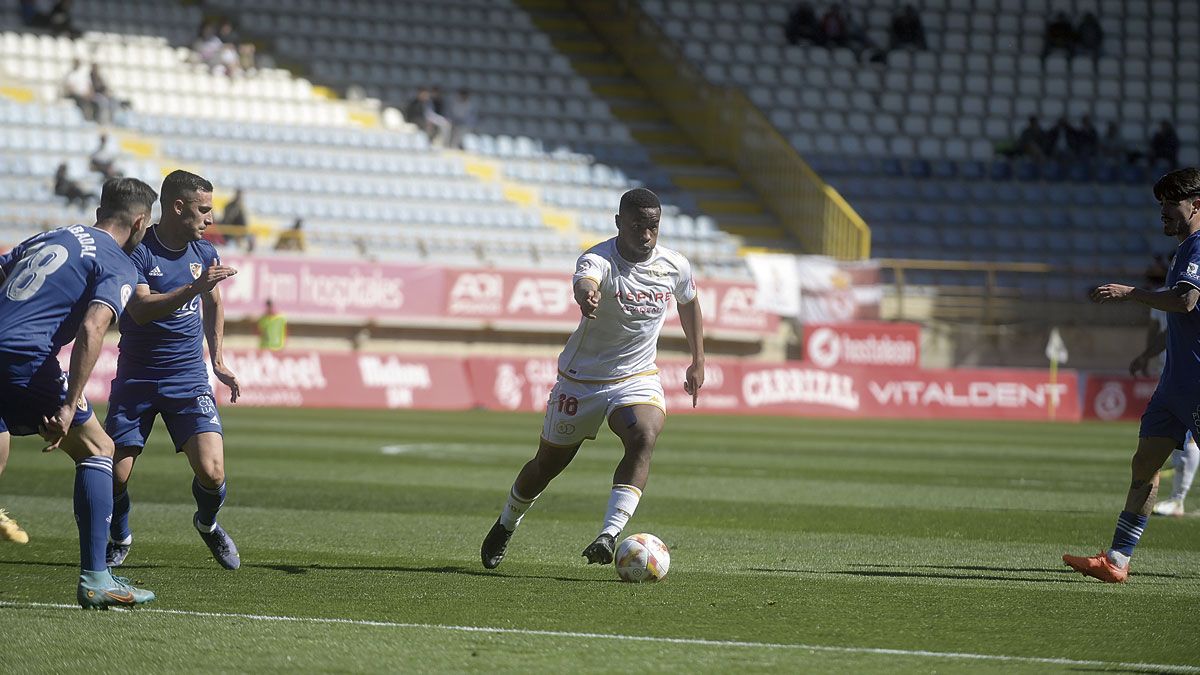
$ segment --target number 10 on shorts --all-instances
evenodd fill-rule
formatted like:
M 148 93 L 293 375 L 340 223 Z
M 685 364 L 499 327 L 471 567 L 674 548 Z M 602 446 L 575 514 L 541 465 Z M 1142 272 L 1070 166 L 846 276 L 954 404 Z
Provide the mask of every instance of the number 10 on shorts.
M 563 394 L 559 394 L 557 401 L 557 411 L 568 416 L 575 416 L 578 410 L 578 402 L 577 398 Z

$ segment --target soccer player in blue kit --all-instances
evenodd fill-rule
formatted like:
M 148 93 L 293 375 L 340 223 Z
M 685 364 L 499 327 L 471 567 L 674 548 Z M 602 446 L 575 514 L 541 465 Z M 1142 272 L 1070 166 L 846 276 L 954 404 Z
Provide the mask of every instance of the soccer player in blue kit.
M 201 237 L 213 221 L 212 184 L 200 176 L 177 169 L 163 180 L 160 199 L 162 216 L 131 255 L 136 273 L 136 287 L 119 325 L 121 333 L 117 371 L 113 381 L 105 427 L 117 447 L 114 462 L 114 505 L 106 563 L 113 568 L 123 564 L 132 543 L 128 483 L 136 461 L 148 440 L 155 417 L 161 414 L 177 451 L 185 454 L 193 471 L 192 491 L 197 508 L 192 523 L 219 564 L 227 569 L 238 569 L 241 560 L 234 542 L 216 520 L 226 497 L 222 428 L 203 355 L 206 338 L 214 375 L 232 391 L 231 403 L 240 396 L 238 380 L 222 361 L 224 317 L 218 284 L 237 272 L 221 264 L 215 248 Z
M 1093 557 L 1063 555 L 1063 561 L 1077 571 L 1108 583 L 1122 583 L 1127 580 L 1130 558 L 1143 533 L 1155 503 L 1159 480 L 1159 471 L 1174 449 L 1181 446 L 1187 433 L 1200 434 L 1200 313 L 1196 309 L 1200 294 L 1200 169 L 1186 168 L 1167 173 L 1153 186 L 1154 197 L 1159 201 L 1163 233 L 1180 241 L 1164 290 L 1152 291 L 1120 284 L 1107 284 L 1093 290 L 1090 297 L 1097 302 L 1135 301 L 1167 313 L 1166 360 L 1159 383 L 1142 417 L 1138 445 L 1131 464 L 1132 479 L 1123 511 L 1119 514 L 1111 546 Z
M 96 420 L 82 393 L 99 355 L 105 333 L 132 295 L 136 277 L 129 255 L 144 236 L 156 195 L 151 187 L 134 178 L 118 178 L 104 184 L 94 227 L 78 225 L 37 234 L 0 258 L 0 460 L 7 460 L 12 435 L 24 436 L 40 432 L 47 441 L 46 451 L 60 448 L 75 461 L 74 511 L 80 538 L 81 571 L 77 587 L 77 600 L 83 608 L 138 605 L 155 599 L 153 592 L 132 587 L 125 579 L 112 576 L 105 561 L 105 542 L 113 505 L 112 484 L 114 445 Z M 59 349 L 74 340 L 69 377 L 61 372 L 57 359 Z

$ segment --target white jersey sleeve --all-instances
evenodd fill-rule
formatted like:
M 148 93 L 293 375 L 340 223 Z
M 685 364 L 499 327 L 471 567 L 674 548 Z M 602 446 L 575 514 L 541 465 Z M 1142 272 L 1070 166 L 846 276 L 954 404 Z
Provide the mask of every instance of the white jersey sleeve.
M 674 291 L 677 304 L 688 304 L 695 300 L 697 293 L 696 285 L 692 273 L 692 269 L 689 261 L 683 255 L 676 255 L 679 274 L 679 278 Z
M 602 286 L 609 269 L 609 265 L 602 257 L 589 250 L 579 257 L 576 264 L 576 270 L 572 279 L 572 287 L 582 279 L 589 279 Z

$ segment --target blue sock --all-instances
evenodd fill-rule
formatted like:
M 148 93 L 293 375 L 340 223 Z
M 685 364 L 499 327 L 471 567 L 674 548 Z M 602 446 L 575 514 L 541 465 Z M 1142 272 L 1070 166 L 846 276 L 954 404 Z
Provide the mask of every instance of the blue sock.
M 118 542 L 124 542 L 133 536 L 129 525 L 129 517 L 131 509 L 131 503 L 128 489 L 114 496 L 112 520 L 109 531 L 111 540 Z
M 111 457 L 91 456 L 77 463 L 74 487 L 74 511 L 79 532 L 81 564 L 82 571 L 98 572 L 107 570 L 105 551 L 113 506 L 112 471 L 113 462 Z
M 1122 511 L 1119 516 L 1112 542 L 1111 549 L 1127 556 L 1132 556 L 1133 551 L 1143 533 L 1148 520 L 1147 516 L 1136 514 L 1126 511 Z
M 211 529 L 215 525 L 217 514 L 226 499 L 226 485 L 224 481 L 217 489 L 209 489 L 200 484 L 198 479 L 193 478 L 192 491 L 197 507 L 197 520 L 201 526 Z

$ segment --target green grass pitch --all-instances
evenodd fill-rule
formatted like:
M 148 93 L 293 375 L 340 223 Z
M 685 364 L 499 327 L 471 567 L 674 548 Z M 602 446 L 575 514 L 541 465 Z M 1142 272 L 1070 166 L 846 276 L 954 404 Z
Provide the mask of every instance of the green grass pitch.
M 482 569 L 477 551 L 519 467 L 534 450 L 541 419 L 528 414 L 254 410 L 225 407 L 229 501 L 220 519 L 241 548 L 242 570 L 220 570 L 191 528 L 190 472 L 158 426 L 132 482 L 134 546 L 123 572 L 160 595 L 146 610 L 99 613 L 73 609 L 78 550 L 70 502 L 72 472 L 63 455 L 42 456 L 32 439 L 16 439 L 0 499 L 33 538 L 25 547 L 0 541 L 0 672 L 320 671 L 681 672 L 957 672 L 1200 671 L 1200 518 L 1152 519 L 1136 556 L 1129 584 L 1111 587 L 1072 573 L 1058 559 L 1063 552 L 1093 553 L 1107 544 L 1124 497 L 1136 427 L 1129 424 L 1050 424 L 699 417 L 672 417 L 660 441 L 646 494 L 627 532 L 652 531 L 672 549 L 672 570 L 660 584 L 622 584 L 611 569 L 585 565 L 579 553 L 598 531 L 620 446 L 604 429 L 530 511 L 499 570 Z

